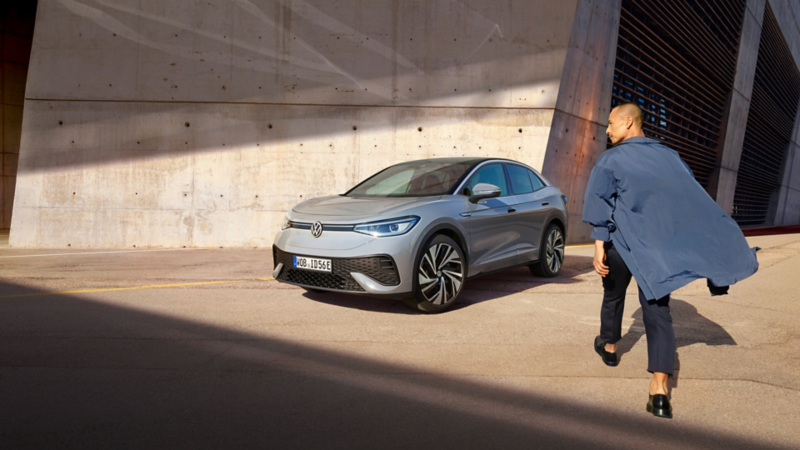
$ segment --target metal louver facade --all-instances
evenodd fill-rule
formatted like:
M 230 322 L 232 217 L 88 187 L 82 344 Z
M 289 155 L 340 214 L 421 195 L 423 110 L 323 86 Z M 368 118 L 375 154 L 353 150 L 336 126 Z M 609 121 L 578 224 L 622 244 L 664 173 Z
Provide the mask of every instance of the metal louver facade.
M 752 95 L 735 190 L 732 216 L 740 226 L 770 225 L 770 207 L 780 183 L 785 156 L 791 140 L 800 93 L 800 74 L 771 9 L 767 1 L 764 17 Z
M 724 119 L 735 75 L 739 43 L 746 0 L 623 0 L 620 21 L 612 96 L 612 107 L 625 102 L 636 102 L 644 111 L 644 132 L 649 137 L 660 140 L 678 152 L 691 168 L 698 182 L 707 189 L 715 172 L 723 138 Z

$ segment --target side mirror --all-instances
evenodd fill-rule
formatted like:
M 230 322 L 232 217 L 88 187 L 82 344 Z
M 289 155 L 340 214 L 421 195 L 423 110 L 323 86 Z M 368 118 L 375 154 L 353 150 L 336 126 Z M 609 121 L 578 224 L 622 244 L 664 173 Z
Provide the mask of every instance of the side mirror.
M 495 198 L 500 196 L 502 192 L 500 188 L 494 185 L 486 183 L 478 183 L 474 188 L 472 194 L 468 200 L 472 203 L 476 203 L 483 199 L 491 198 Z

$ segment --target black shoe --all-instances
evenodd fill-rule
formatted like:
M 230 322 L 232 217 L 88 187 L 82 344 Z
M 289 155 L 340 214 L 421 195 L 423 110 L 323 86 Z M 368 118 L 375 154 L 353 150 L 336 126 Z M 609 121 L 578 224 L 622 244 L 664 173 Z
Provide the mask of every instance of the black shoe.
M 672 408 L 667 395 L 661 394 L 654 395 L 650 395 L 646 410 L 648 412 L 657 417 L 668 418 L 672 419 Z
M 613 367 L 618 365 L 619 361 L 616 353 L 610 353 L 605 350 L 605 343 L 600 336 L 597 336 L 594 343 L 594 348 L 596 352 L 600 355 L 604 363 L 608 366 Z

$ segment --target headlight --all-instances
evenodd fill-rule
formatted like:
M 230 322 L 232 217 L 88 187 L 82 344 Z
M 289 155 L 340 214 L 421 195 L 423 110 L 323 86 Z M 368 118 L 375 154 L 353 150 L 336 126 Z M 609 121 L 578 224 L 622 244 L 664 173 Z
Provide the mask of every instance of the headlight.
M 407 217 L 357 225 L 354 227 L 354 231 L 360 233 L 370 235 L 376 237 L 383 237 L 398 236 L 409 232 L 418 222 L 420 218 L 416 216 Z
M 290 227 L 290 222 L 287 215 L 286 217 L 285 215 L 283 222 L 281 226 L 281 230 L 284 230 Z

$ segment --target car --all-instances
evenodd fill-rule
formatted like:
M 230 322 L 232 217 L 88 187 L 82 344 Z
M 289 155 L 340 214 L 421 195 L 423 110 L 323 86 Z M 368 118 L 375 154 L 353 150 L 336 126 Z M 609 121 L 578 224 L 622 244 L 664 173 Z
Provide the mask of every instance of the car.
M 430 313 L 441 312 L 451 307 L 462 292 L 466 281 L 477 276 L 518 266 L 528 266 L 535 276 L 552 277 L 558 274 L 563 264 L 568 221 L 567 198 L 534 169 L 520 162 L 495 158 L 460 157 L 417 160 L 393 165 L 368 178 L 345 193 L 306 200 L 288 211 L 273 244 L 274 277 L 277 281 L 302 287 L 311 292 L 331 291 L 403 299 L 413 308 Z

